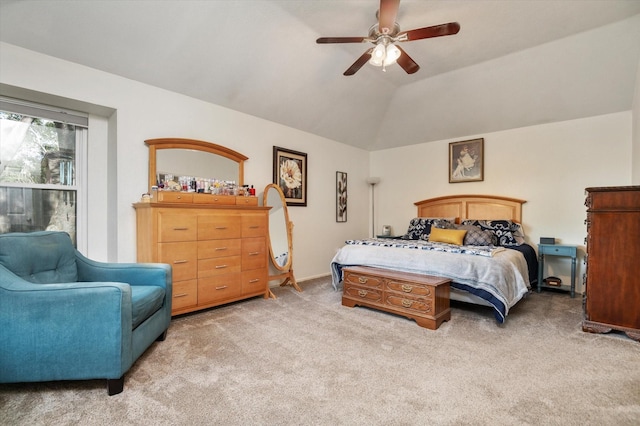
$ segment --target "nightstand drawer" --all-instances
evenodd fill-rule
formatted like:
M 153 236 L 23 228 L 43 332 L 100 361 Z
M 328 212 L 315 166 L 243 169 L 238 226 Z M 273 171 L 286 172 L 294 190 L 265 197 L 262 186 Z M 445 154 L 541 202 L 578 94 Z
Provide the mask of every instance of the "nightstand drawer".
M 543 245 L 539 245 L 539 250 L 541 254 L 549 255 L 566 256 L 570 256 L 575 257 L 577 252 L 577 247 L 573 246 L 551 245 Z

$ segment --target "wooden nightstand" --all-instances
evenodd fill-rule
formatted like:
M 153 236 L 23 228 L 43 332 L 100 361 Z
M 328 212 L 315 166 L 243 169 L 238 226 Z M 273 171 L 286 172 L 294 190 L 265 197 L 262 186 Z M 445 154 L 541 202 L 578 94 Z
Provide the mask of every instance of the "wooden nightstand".
M 576 272 L 577 250 L 577 246 L 571 245 L 543 244 L 538 244 L 539 269 L 538 272 L 538 292 L 540 292 L 542 288 L 549 288 L 560 289 L 570 291 L 571 298 L 575 297 L 575 284 Z M 571 257 L 572 261 L 571 272 L 571 281 L 570 286 L 563 285 L 561 286 L 552 286 L 544 284 L 543 280 L 544 266 L 544 255 L 549 256 L 556 256 Z

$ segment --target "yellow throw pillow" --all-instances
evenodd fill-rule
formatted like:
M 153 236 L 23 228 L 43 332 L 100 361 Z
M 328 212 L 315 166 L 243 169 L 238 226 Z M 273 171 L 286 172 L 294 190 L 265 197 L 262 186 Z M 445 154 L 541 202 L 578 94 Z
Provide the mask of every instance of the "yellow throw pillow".
M 429 237 L 429 242 L 440 242 L 458 245 L 463 245 L 463 241 L 467 230 L 448 229 L 432 228 Z

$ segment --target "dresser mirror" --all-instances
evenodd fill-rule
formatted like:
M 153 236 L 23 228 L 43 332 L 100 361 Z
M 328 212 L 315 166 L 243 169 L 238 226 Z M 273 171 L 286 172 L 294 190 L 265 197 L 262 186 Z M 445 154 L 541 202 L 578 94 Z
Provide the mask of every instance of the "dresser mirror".
M 268 235 L 270 254 L 273 267 L 279 272 L 274 275 L 269 276 L 269 281 L 283 279 L 285 280 L 279 285 L 283 286 L 288 284 L 293 286 L 297 291 L 302 291 L 296 282 L 293 272 L 292 263 L 293 248 L 292 239 L 293 224 L 289 219 L 288 211 L 284 194 L 279 186 L 274 184 L 269 184 L 265 189 L 263 195 L 263 206 L 272 208 L 269 211 L 269 231 Z
M 190 139 L 176 138 L 164 138 L 160 139 L 151 139 L 145 141 L 149 148 L 149 191 L 158 181 L 159 174 L 168 173 L 175 175 L 193 176 L 216 179 L 224 181 L 234 181 L 241 187 L 244 181 L 244 161 L 249 158 L 242 154 L 225 147 L 208 142 Z

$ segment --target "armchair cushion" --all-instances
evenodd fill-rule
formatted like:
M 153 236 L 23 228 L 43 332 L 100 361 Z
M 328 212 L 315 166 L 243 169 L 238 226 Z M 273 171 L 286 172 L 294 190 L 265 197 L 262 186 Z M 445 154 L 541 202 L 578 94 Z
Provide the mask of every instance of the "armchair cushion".
M 134 329 L 162 307 L 165 296 L 164 288 L 157 286 L 150 285 L 148 286 L 131 286 L 132 304 L 132 328 Z
M 64 283 L 78 281 L 75 248 L 70 244 L 68 235 L 64 233 L 33 233 L 31 234 L 8 234 L 3 236 L 4 241 L 0 248 L 0 263 L 15 274 L 27 281 L 39 284 Z

